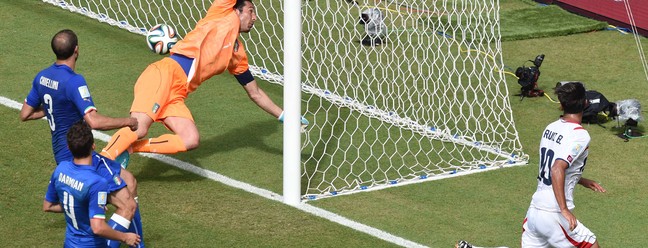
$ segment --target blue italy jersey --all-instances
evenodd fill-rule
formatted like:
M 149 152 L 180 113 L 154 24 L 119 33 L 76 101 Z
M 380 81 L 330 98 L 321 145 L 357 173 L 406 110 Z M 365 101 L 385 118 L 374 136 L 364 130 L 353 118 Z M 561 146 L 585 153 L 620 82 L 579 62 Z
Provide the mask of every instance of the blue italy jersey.
M 52 144 L 53 150 L 57 164 L 67 160 L 71 161 L 73 158 L 67 146 L 66 134 L 69 128 L 75 123 L 83 119 L 84 115 L 91 110 L 96 109 L 85 80 L 81 75 L 75 73 L 71 68 L 66 65 L 61 65 L 53 64 L 53 65 L 38 73 L 32 83 L 32 88 L 25 100 L 26 104 L 34 108 L 43 107 L 48 121 L 52 136 Z
M 107 247 L 107 240 L 94 234 L 91 228 L 90 220 L 93 218 L 105 219 L 105 207 L 108 195 L 108 185 L 106 180 L 95 172 L 95 167 L 86 165 L 77 165 L 69 161 L 64 161 L 57 166 L 52 175 L 45 198 L 49 202 L 56 203 L 60 203 L 63 209 L 67 225 L 64 247 Z
M 121 170 L 122 168 L 120 164 L 101 155 L 93 151 L 92 155 L 93 161 L 92 163 L 95 168 L 96 173 L 108 181 L 108 192 L 111 193 L 116 191 L 127 186 L 126 184 L 120 176 Z

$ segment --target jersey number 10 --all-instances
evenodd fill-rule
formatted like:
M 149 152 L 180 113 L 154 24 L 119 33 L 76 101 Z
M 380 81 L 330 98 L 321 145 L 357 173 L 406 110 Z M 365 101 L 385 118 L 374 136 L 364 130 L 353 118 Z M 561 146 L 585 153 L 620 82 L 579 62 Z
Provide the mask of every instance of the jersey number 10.
M 539 174 L 537 178 L 538 180 L 543 182 L 544 184 L 549 186 L 552 185 L 551 178 L 551 169 L 554 158 L 554 151 L 550 149 L 544 147 L 540 149 L 541 154 L 540 155 L 540 165 Z

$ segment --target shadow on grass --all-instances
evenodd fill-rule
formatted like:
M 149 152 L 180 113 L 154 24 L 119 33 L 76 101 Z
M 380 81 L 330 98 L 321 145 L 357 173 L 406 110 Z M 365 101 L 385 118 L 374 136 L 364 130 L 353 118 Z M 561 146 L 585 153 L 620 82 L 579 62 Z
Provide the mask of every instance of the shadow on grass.
M 276 124 L 276 120 L 252 123 L 206 139 L 201 139 L 199 148 L 195 150 L 178 154 L 172 156 L 178 159 L 194 165 L 198 167 L 204 168 L 201 163 L 206 161 L 204 159 L 218 153 L 225 153 L 244 148 L 253 148 L 261 152 L 269 153 L 281 156 L 283 152 L 282 148 L 269 145 L 265 143 L 266 136 L 276 133 L 281 126 Z M 156 160 L 148 159 L 142 165 L 141 169 L 135 170 L 135 176 L 138 181 L 146 181 L 150 180 L 161 181 L 189 181 L 204 180 L 204 177 L 177 168 Z
M 204 180 L 206 178 L 187 171 L 171 166 L 170 165 L 160 161 L 152 159 L 146 159 L 144 163 L 135 166 L 141 166 L 141 168 L 133 169 L 134 175 L 138 182 L 151 181 L 183 182 Z
M 647 138 L 645 129 L 642 125 L 636 126 L 629 126 L 619 122 L 615 121 L 610 121 L 611 125 L 606 125 L 611 133 L 617 137 L 627 142 L 633 141 L 633 140 L 641 138 Z
M 265 143 L 266 137 L 280 131 L 281 125 L 277 125 L 276 120 L 250 123 L 222 134 L 204 139 L 201 139 L 199 148 L 189 153 L 179 155 L 178 158 L 193 164 L 199 165 L 199 159 L 208 157 L 218 153 L 224 153 L 243 148 L 253 148 L 258 151 L 277 155 L 282 155 L 283 151 L 280 146 L 271 146 Z

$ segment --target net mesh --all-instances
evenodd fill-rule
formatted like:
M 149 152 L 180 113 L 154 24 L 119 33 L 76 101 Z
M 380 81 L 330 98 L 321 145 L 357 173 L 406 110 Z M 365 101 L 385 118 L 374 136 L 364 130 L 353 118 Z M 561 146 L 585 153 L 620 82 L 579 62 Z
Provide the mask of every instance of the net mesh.
M 523 153 L 513 119 L 507 89 L 501 68 L 502 60 L 499 26 L 499 1 L 492 0 L 356 1 L 309 0 L 302 3 L 302 82 L 304 115 L 312 122 L 302 140 L 302 171 L 303 199 L 308 200 L 466 174 L 527 163 L 529 157 Z M 144 34 L 148 28 L 160 23 L 172 24 L 181 36 L 187 33 L 206 11 L 213 1 L 197 0 L 79 0 L 75 1 L 45 0 L 44 1 L 135 33 Z M 252 33 L 241 35 L 249 56 L 251 70 L 256 77 L 274 83 L 283 84 L 283 0 L 254 1 L 258 18 Z

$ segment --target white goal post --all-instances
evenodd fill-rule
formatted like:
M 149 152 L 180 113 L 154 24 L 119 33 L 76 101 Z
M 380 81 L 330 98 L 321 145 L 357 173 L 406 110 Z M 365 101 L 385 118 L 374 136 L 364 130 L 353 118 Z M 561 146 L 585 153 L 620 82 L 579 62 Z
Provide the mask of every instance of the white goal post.
M 259 19 L 251 33 L 242 35 L 248 54 L 251 70 L 256 77 L 272 83 L 292 85 L 284 95 L 286 104 L 292 101 L 288 95 L 302 99 L 293 101 L 297 107 L 286 106 L 290 119 L 297 120 L 299 111 L 312 123 L 305 133 L 284 137 L 285 149 L 294 149 L 286 159 L 301 164 L 288 171 L 284 169 L 285 175 L 294 174 L 291 186 L 284 186 L 284 197 L 293 203 L 438 179 L 458 176 L 505 167 L 527 164 L 529 155 L 524 154 L 515 125 L 503 69 L 498 0 L 286 0 L 291 6 L 285 6 L 284 0 L 253 0 Z M 181 36 L 190 31 L 212 3 L 208 0 L 42 0 L 132 32 L 144 34 L 148 28 L 160 23 L 172 24 Z M 299 50 L 297 62 L 284 53 Z M 285 52 L 283 40 L 293 50 Z M 288 66 L 301 66 L 301 69 L 288 70 Z M 288 30 L 301 30 L 292 35 Z M 284 70 L 297 73 L 285 75 Z

